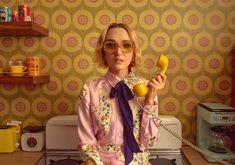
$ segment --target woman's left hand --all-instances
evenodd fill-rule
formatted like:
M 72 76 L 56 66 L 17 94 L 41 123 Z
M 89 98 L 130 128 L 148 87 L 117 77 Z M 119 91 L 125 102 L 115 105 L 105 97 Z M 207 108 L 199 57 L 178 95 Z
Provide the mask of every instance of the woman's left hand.
M 157 95 L 159 91 L 163 89 L 165 86 L 166 79 L 166 75 L 162 74 L 158 74 L 152 78 L 147 85 L 149 88 L 149 90 L 145 97 L 145 104 L 153 105 L 154 103 L 154 99 L 156 95 Z

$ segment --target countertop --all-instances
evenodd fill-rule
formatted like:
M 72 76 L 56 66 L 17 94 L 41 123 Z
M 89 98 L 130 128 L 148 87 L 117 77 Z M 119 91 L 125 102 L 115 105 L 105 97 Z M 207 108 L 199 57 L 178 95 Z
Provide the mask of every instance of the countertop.
M 191 165 L 221 165 L 221 163 L 208 163 L 206 159 L 204 159 L 202 155 L 198 152 L 188 146 L 184 145 L 183 144 L 182 151 L 182 152 Z
M 39 159 L 40 159 L 44 152 L 43 151 L 39 152 L 27 152 L 19 150 L 12 153 L 1 153 L 0 156 L 0 164 L 9 165 L 35 165 Z M 222 165 L 219 163 L 208 163 L 202 156 L 202 155 L 189 147 L 184 145 L 182 149 L 183 154 L 184 154 L 191 165 Z
M 5 165 L 35 165 L 39 159 L 40 159 L 44 152 L 43 151 L 37 152 L 27 152 L 20 150 L 18 150 L 12 153 L 1 153 L 0 156 L 0 164 Z

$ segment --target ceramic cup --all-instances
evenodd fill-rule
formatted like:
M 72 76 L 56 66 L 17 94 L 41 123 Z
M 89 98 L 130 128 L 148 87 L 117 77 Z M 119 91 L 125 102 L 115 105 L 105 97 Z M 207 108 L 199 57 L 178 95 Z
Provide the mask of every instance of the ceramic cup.
M 11 73 L 23 73 L 25 71 L 27 67 L 22 65 L 17 65 L 13 66 L 10 66 L 10 69 Z

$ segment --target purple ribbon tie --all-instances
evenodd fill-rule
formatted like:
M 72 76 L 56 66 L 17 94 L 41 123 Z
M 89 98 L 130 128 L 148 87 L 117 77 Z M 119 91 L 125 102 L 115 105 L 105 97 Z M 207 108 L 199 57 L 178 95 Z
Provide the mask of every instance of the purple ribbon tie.
M 133 153 L 136 153 L 141 152 L 139 148 L 139 147 L 138 143 L 137 143 L 133 133 L 133 126 L 134 128 L 133 117 L 132 112 L 130 107 L 128 101 L 129 100 L 133 99 L 134 97 L 131 91 L 127 85 L 122 81 L 119 81 L 116 86 L 111 90 L 110 97 L 113 98 L 116 96 L 117 96 L 120 109 L 122 117 L 124 129 L 124 151 L 125 161 L 125 165 L 129 165 L 129 164 L 133 159 Z

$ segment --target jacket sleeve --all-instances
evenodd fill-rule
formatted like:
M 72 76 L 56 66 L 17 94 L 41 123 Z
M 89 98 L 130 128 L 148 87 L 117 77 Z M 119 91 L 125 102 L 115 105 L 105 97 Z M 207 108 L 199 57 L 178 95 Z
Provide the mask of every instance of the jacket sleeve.
M 82 152 L 84 156 L 83 155 L 83 160 L 87 162 L 88 160 L 90 161 L 91 160 L 95 162 L 97 164 L 103 164 L 98 151 L 97 140 L 95 134 L 93 122 L 92 118 L 91 105 L 91 98 L 88 86 L 86 85 L 88 84 L 84 84 L 84 85 L 79 96 L 78 109 L 77 132 L 78 130 L 78 146 L 79 148 Z
M 149 105 L 144 106 L 143 108 L 144 108 L 142 116 L 141 124 L 140 129 L 140 143 L 144 145 L 145 147 L 149 147 L 156 143 L 158 138 L 159 138 L 160 132 L 159 134 L 159 129 L 160 121 L 155 117 L 158 117 L 158 101 L 156 96 L 155 99 L 155 104 L 151 106 Z

